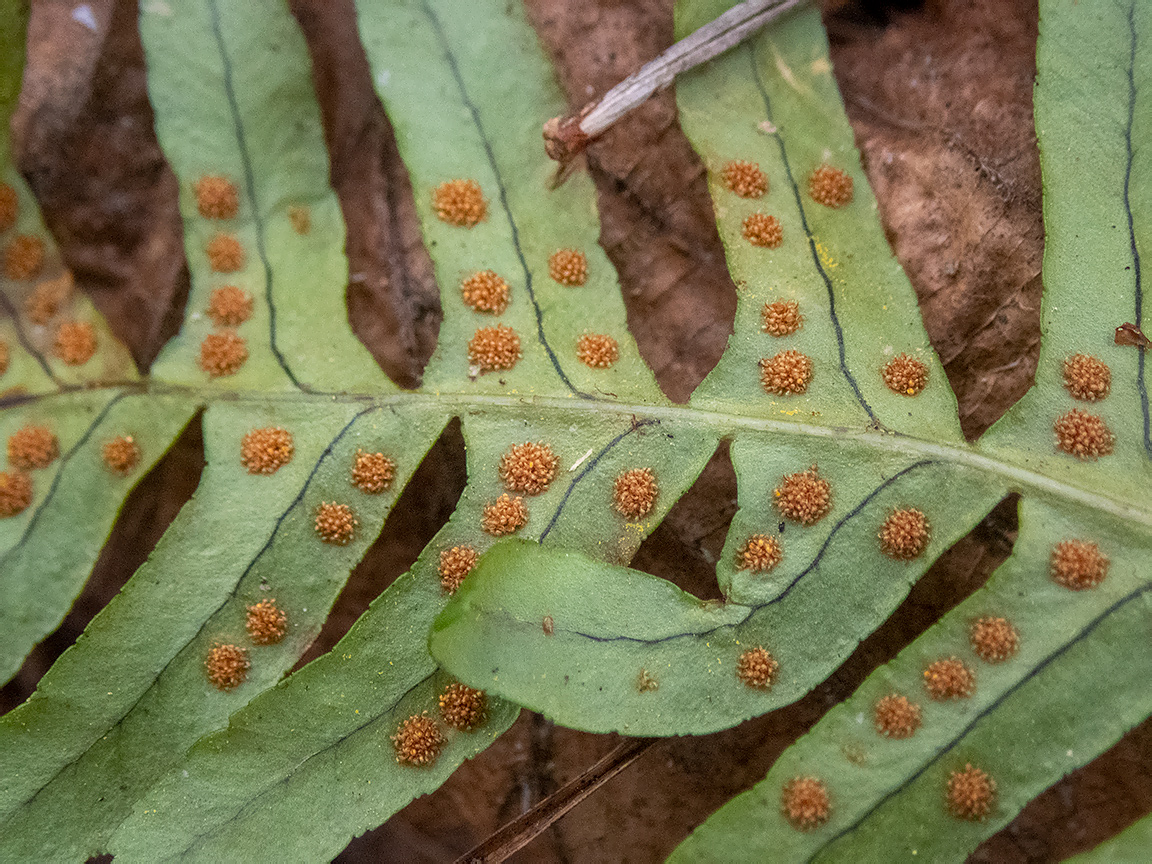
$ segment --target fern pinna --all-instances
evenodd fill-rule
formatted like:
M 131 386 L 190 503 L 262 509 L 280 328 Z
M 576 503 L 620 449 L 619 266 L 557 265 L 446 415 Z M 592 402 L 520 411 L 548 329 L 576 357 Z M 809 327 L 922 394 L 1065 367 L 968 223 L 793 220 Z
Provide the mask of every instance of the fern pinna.
M 646 736 L 707 734 L 795 701 L 835 670 L 890 614 L 929 564 L 1009 493 L 1020 492 L 1021 531 L 1011 557 L 988 583 L 882 668 L 779 759 L 763 782 L 719 810 L 672 856 L 684 860 L 869 860 L 894 847 L 939 861 L 961 857 L 1065 773 L 1093 758 L 1149 713 L 1149 418 L 1143 349 L 1112 342 L 1116 326 L 1142 323 L 1141 257 L 1148 226 L 1147 92 L 1146 9 L 1136 2 L 1044 3 L 1036 110 L 1046 182 L 1044 341 L 1035 388 L 975 445 L 964 442 L 948 382 L 922 327 L 911 286 L 889 252 L 837 93 L 817 10 L 800 10 L 679 83 L 680 120 L 705 164 L 739 303 L 728 351 L 686 405 L 665 400 L 629 334 L 613 268 L 599 247 L 592 183 L 578 172 L 556 191 L 538 132 L 563 104 L 531 30 L 515 4 L 483 3 L 464 14 L 449 0 L 362 0 L 358 23 L 378 93 L 395 127 L 441 291 L 444 324 L 418 390 L 390 383 L 346 325 L 344 223 L 333 191 L 303 37 L 281 1 L 141 3 L 140 22 L 158 138 L 178 178 L 192 286 L 183 327 L 143 377 L 66 273 L 3 139 L 0 225 L 4 230 L 0 508 L 0 650 L 6 679 L 62 618 L 81 588 L 128 492 L 190 421 L 202 424 L 206 465 L 199 487 L 140 570 L 0 726 L 0 859 L 67 860 L 108 852 L 123 860 L 329 858 L 492 742 L 526 705 L 572 728 Z M 468 484 L 455 512 L 408 573 L 386 590 L 333 650 L 288 676 L 430 445 L 458 417 L 468 446 Z M 724 602 L 704 602 L 626 564 L 724 440 L 730 443 L 740 500 L 717 571 Z M 681 0 L 676 26 L 686 34 L 733 4 L 717 0 Z M 3 56 L 5 119 L 12 113 L 22 61 L 16 39 Z M 3 3 L 4 32 L 23 32 L 22 3 Z

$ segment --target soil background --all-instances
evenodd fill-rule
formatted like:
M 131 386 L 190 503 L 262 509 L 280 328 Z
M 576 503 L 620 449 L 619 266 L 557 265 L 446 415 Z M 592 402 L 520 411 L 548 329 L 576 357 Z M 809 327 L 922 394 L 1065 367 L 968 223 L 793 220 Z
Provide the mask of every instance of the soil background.
M 835 71 L 893 250 L 913 280 L 928 330 L 958 397 L 964 431 L 976 438 L 1031 386 L 1038 351 L 1043 240 L 1039 168 L 1031 105 L 1037 18 L 1034 0 L 932 0 L 889 3 L 837 0 L 824 7 Z M 174 177 L 156 146 L 133 0 L 33 3 L 27 72 L 14 128 L 18 157 L 71 269 L 144 370 L 180 324 L 188 287 Z M 512 859 L 521 862 L 659 861 L 716 807 L 762 778 L 778 754 L 873 670 L 978 586 L 1010 552 L 1016 529 L 1015 500 L 1010 498 L 933 566 L 898 611 L 837 673 L 796 704 L 713 736 L 664 740 Z M 667 395 L 682 402 L 717 361 L 731 332 L 735 303 L 700 163 L 678 127 L 673 94 L 653 98 L 590 148 L 584 165 L 598 184 L 603 246 L 619 271 L 632 331 Z M 408 182 L 356 37 L 352 0 L 291 0 L 312 52 L 332 162 L 332 179 L 348 221 L 349 321 L 386 371 L 401 384 L 414 385 L 435 343 L 440 313 L 431 264 L 423 249 Z M 612 749 L 619 739 L 568 731 L 526 711 L 508 733 L 439 788 L 348 846 L 339 861 L 445 862 L 461 855 Z M 981 862 L 1053 862 L 1093 846 L 1152 809 L 1152 724 L 1145 721 L 1099 759 L 1052 787 L 970 857 Z M 672 0 L 526 0 L 528 12 L 574 110 L 596 97 L 672 43 Z M 44 671 L 138 566 L 195 487 L 204 459 L 195 423 L 130 497 L 92 579 L 61 628 L 40 646 L 0 697 L 5 711 L 27 697 Z M 453 425 L 433 449 L 339 600 L 322 635 L 301 663 L 329 649 L 375 596 L 407 567 L 451 512 L 465 481 L 462 439 Z M 705 597 L 719 596 L 712 567 L 735 509 L 735 478 L 724 448 L 642 548 L 633 564 Z

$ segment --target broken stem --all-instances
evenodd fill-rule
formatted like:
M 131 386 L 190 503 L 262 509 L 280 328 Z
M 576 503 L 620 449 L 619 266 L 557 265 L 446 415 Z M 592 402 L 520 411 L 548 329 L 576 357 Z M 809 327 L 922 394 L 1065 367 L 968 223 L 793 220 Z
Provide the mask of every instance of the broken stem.
M 579 153 L 596 137 L 629 112 L 644 102 L 654 93 L 671 85 L 678 74 L 709 60 L 738 44 L 772 20 L 804 2 L 806 0 L 745 0 L 675 44 L 609 91 L 597 102 L 590 103 L 576 115 L 553 118 L 544 124 L 545 149 L 552 159 L 566 163 Z
M 456 864 L 498 864 L 525 846 L 594 791 L 627 767 L 661 738 L 628 738 L 579 776 L 526 812 L 500 829 L 471 851 L 457 859 Z

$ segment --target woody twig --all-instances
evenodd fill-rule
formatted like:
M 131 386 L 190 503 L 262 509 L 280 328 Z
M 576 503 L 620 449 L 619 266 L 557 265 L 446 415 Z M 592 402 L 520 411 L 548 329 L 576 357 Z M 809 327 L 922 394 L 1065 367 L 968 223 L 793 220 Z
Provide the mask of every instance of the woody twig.
M 678 42 L 606 93 L 602 98 L 587 105 L 577 113 L 550 119 L 544 124 L 543 133 L 546 151 L 551 158 L 565 165 L 586 148 L 589 143 L 629 112 L 644 102 L 654 93 L 671 85 L 678 74 L 709 60 L 737 45 L 771 21 L 799 5 L 806 0 L 745 0 Z

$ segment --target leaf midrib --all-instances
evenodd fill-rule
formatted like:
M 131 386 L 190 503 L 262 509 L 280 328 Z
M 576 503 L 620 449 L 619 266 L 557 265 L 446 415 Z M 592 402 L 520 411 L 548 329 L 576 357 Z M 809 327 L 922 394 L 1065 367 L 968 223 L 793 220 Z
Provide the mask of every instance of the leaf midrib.
M 495 408 L 534 408 L 561 411 L 614 414 L 629 417 L 696 424 L 717 430 L 724 438 L 742 430 L 779 434 L 838 439 L 863 444 L 880 451 L 899 453 L 959 465 L 1001 478 L 1014 491 L 1032 489 L 1152 529 L 1152 509 L 1138 506 L 1128 501 L 1084 489 L 980 452 L 975 444 L 939 443 L 892 431 L 881 432 L 838 426 L 825 426 L 704 410 L 685 405 L 590 401 L 577 398 L 518 394 L 501 395 L 411 391 L 379 396 L 369 394 L 235 391 L 144 382 L 120 382 L 112 387 L 157 395 L 182 396 L 205 405 L 217 401 L 260 404 L 275 402 L 310 402 L 336 404 L 367 403 L 380 407 L 427 404 L 464 409 L 472 407 Z M 81 389 L 88 391 L 103 388 L 63 388 L 58 392 L 0 401 L 0 410 L 32 402 L 38 402 Z
M 277 308 L 273 288 L 273 269 L 266 250 L 266 224 L 258 195 L 251 155 L 247 142 L 243 116 L 238 103 L 233 82 L 233 65 L 226 47 L 217 0 L 209 0 L 208 5 L 213 36 L 217 44 L 221 61 L 222 79 L 244 176 L 245 190 L 252 203 L 252 209 L 257 253 L 264 272 L 264 294 L 269 314 L 269 346 L 277 363 L 294 386 L 301 391 L 311 391 L 295 375 L 277 342 Z

